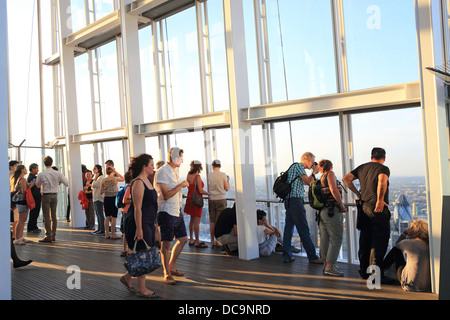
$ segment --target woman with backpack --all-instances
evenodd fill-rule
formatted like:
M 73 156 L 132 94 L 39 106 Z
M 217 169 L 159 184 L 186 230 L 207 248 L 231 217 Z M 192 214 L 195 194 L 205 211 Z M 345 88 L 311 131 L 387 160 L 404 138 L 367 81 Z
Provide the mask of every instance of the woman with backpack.
M 321 183 L 321 191 L 325 199 L 325 207 L 320 210 L 319 215 L 320 249 L 320 258 L 324 263 L 323 274 L 333 276 L 343 276 L 335 264 L 339 254 L 343 238 L 343 215 L 347 210 L 342 201 L 342 187 L 338 185 L 336 177 L 333 171 L 333 165 L 331 161 L 327 160 L 321 160 L 318 165 L 319 170 L 322 174 L 320 179 Z

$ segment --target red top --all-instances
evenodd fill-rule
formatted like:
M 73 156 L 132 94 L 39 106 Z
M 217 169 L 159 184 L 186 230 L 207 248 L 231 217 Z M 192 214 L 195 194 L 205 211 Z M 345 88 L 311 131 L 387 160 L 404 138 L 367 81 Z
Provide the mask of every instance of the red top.
M 189 185 L 188 189 L 188 193 L 186 203 L 184 208 L 184 212 L 189 215 L 197 217 L 201 217 L 203 208 L 195 206 L 191 201 L 191 199 L 192 195 L 195 190 L 195 179 L 197 179 L 197 177 L 196 176 L 193 183 Z M 203 189 L 204 185 L 203 180 L 202 182 L 201 180 L 202 187 Z M 201 195 L 197 190 L 196 192 L 200 194 Z

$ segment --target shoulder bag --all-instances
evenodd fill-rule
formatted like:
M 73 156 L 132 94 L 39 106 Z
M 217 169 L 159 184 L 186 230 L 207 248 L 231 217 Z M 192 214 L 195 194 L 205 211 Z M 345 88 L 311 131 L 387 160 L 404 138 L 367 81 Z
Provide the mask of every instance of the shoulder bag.
M 194 178 L 195 187 L 194 191 L 191 197 L 191 202 L 196 206 L 202 208 L 204 205 L 204 200 L 202 196 L 198 191 L 197 183 L 197 179 L 198 175 Z

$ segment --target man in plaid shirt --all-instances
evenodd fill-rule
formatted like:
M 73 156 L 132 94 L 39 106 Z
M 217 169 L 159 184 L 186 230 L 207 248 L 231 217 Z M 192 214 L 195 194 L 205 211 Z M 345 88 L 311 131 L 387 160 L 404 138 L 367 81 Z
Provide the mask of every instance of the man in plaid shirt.
M 293 165 L 288 172 L 288 177 L 287 182 L 291 183 L 291 191 L 285 201 L 286 216 L 283 240 L 283 260 L 286 262 L 291 262 L 295 260 L 292 255 L 291 246 L 291 241 L 295 225 L 306 252 L 310 263 L 314 263 L 319 264 L 323 263 L 318 257 L 313 243 L 310 236 L 310 232 L 306 216 L 306 211 L 304 205 L 304 201 L 306 197 L 304 185 L 308 185 L 315 180 L 315 174 L 319 171 L 318 167 L 315 163 L 315 157 L 311 152 L 307 152 L 302 155 L 300 162 Z M 312 174 L 309 176 L 306 174 L 305 169 L 312 169 Z

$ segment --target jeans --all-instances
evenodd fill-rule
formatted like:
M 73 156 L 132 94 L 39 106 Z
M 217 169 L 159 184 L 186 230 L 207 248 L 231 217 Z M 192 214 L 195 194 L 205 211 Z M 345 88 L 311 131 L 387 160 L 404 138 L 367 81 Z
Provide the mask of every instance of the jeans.
M 101 201 L 95 201 L 94 204 L 94 210 L 97 217 L 98 227 L 98 231 L 102 232 L 103 233 L 105 232 L 105 228 L 104 224 L 105 218 L 103 211 L 103 202 Z
M 270 256 L 271 254 L 275 249 L 277 242 L 277 236 L 274 232 L 274 234 L 270 235 L 264 242 L 259 244 L 259 252 L 260 256 Z
M 385 206 L 382 212 L 374 212 L 375 204 L 364 203 L 363 207 L 364 213 L 369 217 L 369 222 L 367 226 L 360 230 L 359 249 L 358 253 L 360 262 L 360 268 L 359 273 L 364 279 L 366 276 L 367 268 L 371 265 L 376 265 L 381 268 L 384 257 L 386 253 L 390 236 L 390 219 L 391 215 L 387 206 Z
M 286 262 L 292 257 L 291 244 L 294 229 L 294 225 L 297 230 L 304 248 L 310 261 L 314 260 L 318 258 L 315 247 L 311 239 L 310 234 L 309 226 L 306 217 L 306 211 L 303 203 L 303 199 L 299 198 L 288 198 L 285 203 L 286 215 L 283 239 L 283 258 Z
M 341 213 L 338 207 L 331 208 L 334 213 L 332 217 L 329 217 L 328 212 L 329 208 L 325 208 L 321 210 L 320 215 L 319 231 L 320 233 L 320 258 L 321 260 L 331 264 L 335 264 L 338 258 L 343 239 L 343 213 Z

